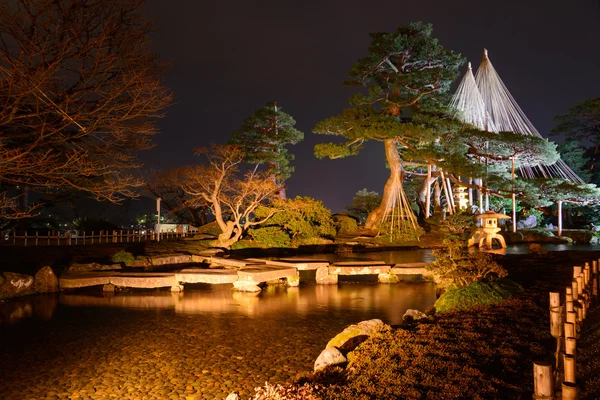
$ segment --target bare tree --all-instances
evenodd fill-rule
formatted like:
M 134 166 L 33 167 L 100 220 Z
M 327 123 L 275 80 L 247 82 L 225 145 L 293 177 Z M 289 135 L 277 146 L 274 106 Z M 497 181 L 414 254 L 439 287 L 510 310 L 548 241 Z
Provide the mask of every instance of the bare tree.
M 259 220 L 253 220 L 253 213 L 257 207 L 274 198 L 282 188 L 271 179 L 269 172 L 263 173 L 256 173 L 251 171 L 240 177 L 239 165 L 243 163 L 245 154 L 244 150 L 238 146 L 232 145 L 220 146 L 214 145 L 209 148 L 202 148 L 196 149 L 196 154 L 204 156 L 208 159 L 208 164 L 185 167 L 180 169 L 179 173 L 183 191 L 195 198 L 199 202 L 208 202 L 215 217 L 216 221 L 222 232 L 214 245 L 228 248 L 240 239 L 242 235 L 250 227 L 263 223 L 273 216 L 279 210 L 275 208 L 271 209 L 268 214 Z
M 135 160 L 136 152 L 152 147 L 151 137 L 158 132 L 154 119 L 163 115 L 162 110 L 171 102 L 171 94 L 160 82 L 163 66 L 148 49 L 150 24 L 140 13 L 141 0 L 9 0 L 0 2 L 0 182 L 10 185 L 23 185 L 37 191 L 76 190 L 86 192 L 94 198 L 116 202 L 125 197 L 136 195 L 134 189 L 144 183 L 127 171 L 140 166 Z M 10 207 L 11 201 L 4 188 L 0 192 L 0 208 Z

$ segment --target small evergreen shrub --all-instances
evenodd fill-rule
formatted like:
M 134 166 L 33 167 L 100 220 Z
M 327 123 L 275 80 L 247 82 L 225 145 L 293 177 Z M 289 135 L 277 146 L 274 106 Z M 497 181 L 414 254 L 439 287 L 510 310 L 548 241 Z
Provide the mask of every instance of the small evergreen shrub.
M 436 278 L 440 287 L 449 289 L 466 286 L 478 281 L 492 281 L 498 278 L 502 278 L 507 275 L 507 271 L 494 261 L 492 253 L 478 252 L 469 253 L 465 243 L 455 237 L 450 237 L 442 241 L 443 248 L 433 250 L 432 253 L 437 259 L 425 268 L 432 272 Z
M 132 253 L 123 250 L 118 252 L 112 256 L 112 262 L 115 263 L 123 263 L 128 266 L 133 264 L 134 263 L 136 259 L 133 255 Z
M 267 247 L 291 247 L 291 239 L 288 233 L 278 226 L 265 226 L 250 230 L 250 234 L 255 241 Z
M 509 298 L 517 295 L 523 292 L 523 288 L 519 284 L 507 279 L 499 279 L 497 280 L 488 282 L 480 281 L 474 282 L 466 286 L 454 288 L 445 292 L 436 302 L 434 306 L 437 313 L 441 313 L 467 310 L 477 306 L 487 306 L 497 304 Z
M 461 235 L 468 231 L 472 228 L 474 224 L 474 220 L 473 215 L 469 214 L 464 211 L 460 211 L 446 217 L 446 219 L 442 221 L 441 226 L 447 230 L 450 234 Z
M 348 233 L 355 232 L 358 228 L 358 224 L 355 218 L 353 218 L 347 215 L 341 214 L 333 215 L 333 219 L 336 230 L 339 233 Z

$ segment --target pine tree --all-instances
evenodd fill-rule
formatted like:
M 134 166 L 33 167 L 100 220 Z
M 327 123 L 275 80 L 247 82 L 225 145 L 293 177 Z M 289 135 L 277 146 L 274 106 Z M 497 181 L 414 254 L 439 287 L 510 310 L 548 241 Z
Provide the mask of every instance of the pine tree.
M 373 33 L 368 55 L 353 66 L 350 72 L 350 80 L 345 84 L 364 87 L 368 91 L 355 94 L 350 100 L 351 108 L 346 110 L 340 115 L 329 118 L 317 124 L 313 132 L 320 134 L 329 134 L 344 137 L 347 141 L 342 144 L 327 143 L 315 146 L 315 156 L 320 157 L 338 158 L 357 154 L 366 140 L 374 140 L 384 142 L 386 160 L 390 170 L 390 176 L 384 187 L 381 204 L 367 217 L 366 228 L 373 228 L 384 223 L 392 214 L 409 221 L 409 226 L 416 230 L 416 220 L 402 187 L 405 174 L 403 160 L 412 158 L 411 153 L 426 145 L 434 142 L 440 133 L 455 127 L 456 123 L 445 110 L 448 100 L 445 95 L 464 61 L 463 57 L 444 48 L 432 36 L 432 25 L 417 22 L 399 27 L 394 33 Z
M 258 110 L 245 120 L 241 128 L 233 133 L 229 143 L 241 147 L 244 151 L 244 161 L 251 164 L 255 164 L 257 168 L 262 164 L 266 164 L 275 182 L 280 184 L 290 177 L 294 169 L 289 163 L 295 158 L 287 150 L 285 146 L 299 143 L 304 137 L 303 133 L 294 128 L 296 121 L 288 114 L 282 111 L 275 101 L 266 104 L 262 109 Z M 285 198 L 285 192 L 282 188 L 279 194 L 280 198 Z

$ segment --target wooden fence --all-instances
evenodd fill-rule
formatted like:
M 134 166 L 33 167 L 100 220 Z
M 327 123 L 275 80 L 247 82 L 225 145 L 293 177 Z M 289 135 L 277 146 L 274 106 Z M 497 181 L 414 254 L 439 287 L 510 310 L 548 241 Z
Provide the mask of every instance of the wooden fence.
M 17 235 L 16 231 L 13 231 L 0 237 L 0 246 L 5 245 L 25 246 L 60 245 L 79 245 L 109 243 L 124 243 L 175 239 L 190 236 L 190 233 L 182 232 L 162 232 L 158 234 L 154 231 L 119 230 L 113 231 L 87 232 L 83 231 L 75 232 L 68 232 L 62 235 L 57 232 L 49 232 L 46 234 L 40 234 L 36 231 L 32 236 L 26 230 L 23 235 Z

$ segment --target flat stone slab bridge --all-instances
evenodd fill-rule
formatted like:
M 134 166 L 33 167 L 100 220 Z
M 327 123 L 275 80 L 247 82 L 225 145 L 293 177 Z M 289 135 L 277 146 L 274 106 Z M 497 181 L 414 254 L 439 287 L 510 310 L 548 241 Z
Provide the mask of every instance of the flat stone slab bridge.
M 190 267 L 168 272 L 123 272 L 119 270 L 111 270 L 71 272 L 59 279 L 60 289 L 71 289 L 102 285 L 105 291 L 114 291 L 116 287 L 149 288 L 170 287 L 172 291 L 182 291 L 184 284 L 204 283 L 209 284 L 233 284 L 235 290 L 254 292 L 261 291 L 259 284 L 285 280 L 289 286 L 298 286 L 300 281 L 299 271 L 315 270 L 316 284 L 337 284 L 339 275 L 377 275 L 380 283 L 396 283 L 400 281 L 431 280 L 431 274 L 424 268 L 427 263 L 416 263 L 389 265 L 382 261 L 373 261 L 369 260 L 331 263 L 322 260 L 292 259 L 271 260 L 254 258 L 239 260 L 216 257 L 212 255 L 184 256 L 169 257 L 170 263 L 159 259 L 153 260 L 153 265 L 173 265 L 179 263 L 206 262 L 219 268 Z

